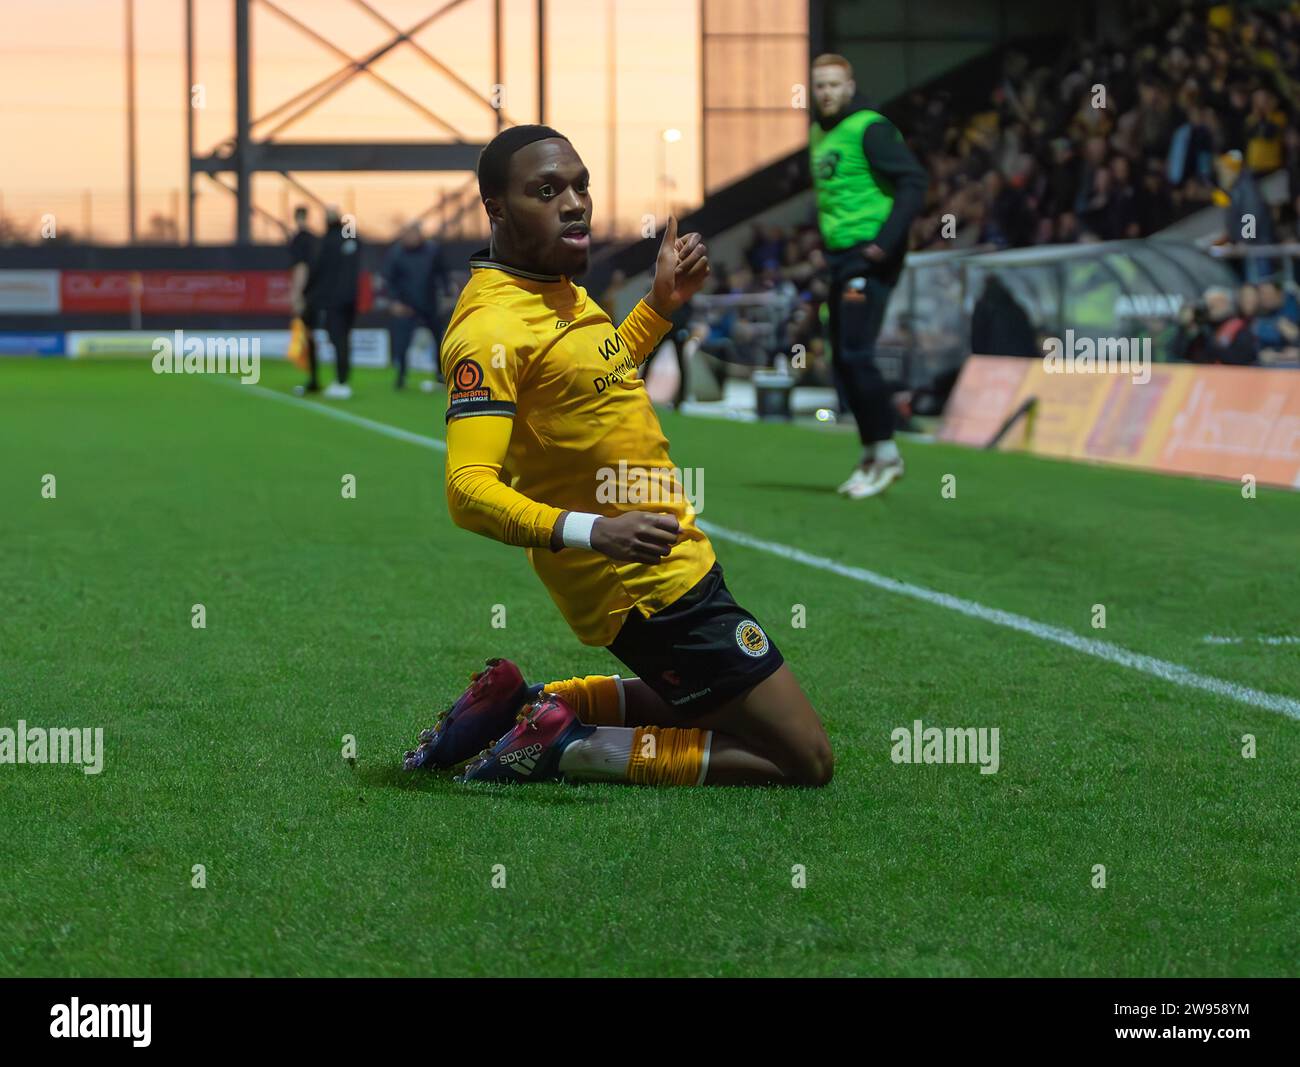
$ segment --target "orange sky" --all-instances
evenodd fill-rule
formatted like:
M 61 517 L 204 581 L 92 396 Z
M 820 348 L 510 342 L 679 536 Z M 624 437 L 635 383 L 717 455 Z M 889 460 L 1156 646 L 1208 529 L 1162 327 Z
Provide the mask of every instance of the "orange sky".
M 122 240 L 126 234 L 125 0 L 45 0 L 33 5 L 7 4 L 0 53 L 0 188 L 5 213 L 27 223 L 48 212 L 75 231 L 89 225 L 100 240 Z M 693 0 L 619 0 L 617 6 L 617 199 L 622 225 L 632 226 L 658 203 L 661 129 L 677 127 L 683 138 L 666 149 L 674 200 L 694 204 L 700 195 L 697 1 Z M 178 199 L 183 223 L 185 174 L 183 0 L 135 0 L 140 229 L 155 212 L 171 215 Z M 608 222 L 606 15 L 610 0 L 547 0 L 550 72 L 547 121 L 568 135 L 591 168 L 597 234 Z M 277 138 L 281 140 L 446 140 L 449 135 L 361 74 Z M 254 46 L 253 115 L 258 116 L 334 70 L 344 61 L 254 0 L 252 28 Z M 354 208 L 363 229 L 388 233 L 398 219 L 433 202 L 443 184 L 460 185 L 468 174 L 298 175 L 324 198 Z M 196 148 L 205 153 L 231 132 L 233 113 L 233 6 L 230 0 L 196 0 L 196 80 L 206 91 L 206 107 L 196 112 Z M 493 116 L 405 44 L 379 61 L 374 69 L 459 129 L 469 141 L 489 138 Z M 491 0 L 465 0 L 415 37 L 463 80 L 486 91 L 492 80 Z M 535 0 L 503 0 L 506 112 L 519 121 L 536 121 Z M 385 42 L 392 34 L 351 0 L 273 0 L 354 57 Z M 199 178 L 198 239 L 223 242 L 233 236 L 232 198 Z M 405 28 L 448 0 L 368 0 L 376 10 Z M 254 186 L 258 203 L 275 214 L 302 198 L 275 175 L 266 175 Z M 259 223 L 255 236 L 274 240 L 277 231 Z M 256 128 L 259 139 L 274 123 Z

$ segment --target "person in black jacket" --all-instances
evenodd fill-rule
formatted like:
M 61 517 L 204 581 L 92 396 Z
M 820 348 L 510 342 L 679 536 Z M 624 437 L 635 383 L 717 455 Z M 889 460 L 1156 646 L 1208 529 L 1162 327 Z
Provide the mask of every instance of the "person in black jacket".
M 997 275 L 989 273 L 982 291 L 974 306 L 970 325 L 972 354 L 1029 357 L 1041 356 L 1034 326 L 1028 314 Z
M 326 230 L 321 239 L 319 250 L 309 274 L 305 296 L 309 313 L 323 317 L 325 329 L 335 350 L 336 381 L 325 389 L 324 395 L 331 398 L 348 399 L 353 395 L 348 381 L 350 372 L 350 333 L 357 314 L 361 253 L 354 223 L 350 218 L 346 227 L 336 206 L 326 208 Z
M 436 347 L 440 347 L 444 326 L 438 307 L 439 296 L 453 297 L 455 293 L 443 260 L 441 247 L 435 240 L 424 240 L 418 219 L 408 227 L 386 257 L 383 272 L 386 290 L 391 300 L 390 311 L 393 317 L 389 326 L 392 359 L 397 369 L 396 388 L 404 388 L 407 367 L 407 352 L 416 329 L 422 324 L 431 331 Z M 434 363 L 438 368 L 436 352 Z
M 302 321 L 306 331 L 306 350 L 309 374 L 308 382 L 294 389 L 298 395 L 318 392 L 317 355 L 313 332 L 316 324 L 312 319 L 306 303 L 305 292 L 311 267 L 317 252 L 318 239 L 308 226 L 308 208 L 299 205 L 294 211 L 295 231 L 288 245 L 291 271 L 291 305 L 294 318 Z

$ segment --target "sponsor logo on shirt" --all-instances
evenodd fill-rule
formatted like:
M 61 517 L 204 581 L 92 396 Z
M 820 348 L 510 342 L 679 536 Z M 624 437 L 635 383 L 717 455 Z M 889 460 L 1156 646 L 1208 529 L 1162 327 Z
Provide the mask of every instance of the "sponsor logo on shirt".
M 615 330 L 612 336 L 597 346 L 597 350 L 607 362 L 618 352 L 622 349 L 623 345 L 621 338 Z
M 615 364 L 609 372 L 591 379 L 598 395 L 614 384 L 635 376 L 637 369 L 637 365 L 630 351 L 619 363 Z M 615 351 L 621 346 L 621 342 L 615 346 Z M 604 348 L 608 346 L 610 342 L 606 342 Z
M 487 400 L 491 399 L 491 391 L 483 386 L 483 372 L 481 366 L 474 359 L 466 358 L 456 364 L 452 376 L 452 390 L 450 396 L 450 404 Z

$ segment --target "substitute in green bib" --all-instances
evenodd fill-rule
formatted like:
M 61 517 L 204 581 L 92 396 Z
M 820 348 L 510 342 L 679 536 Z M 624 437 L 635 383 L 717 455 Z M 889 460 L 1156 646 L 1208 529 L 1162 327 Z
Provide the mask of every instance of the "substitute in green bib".
M 817 197 L 818 218 L 830 274 L 828 304 L 832 356 L 842 398 L 855 418 L 863 451 L 858 464 L 838 490 L 856 500 L 878 495 L 903 473 L 903 463 L 893 436 L 894 420 L 890 388 L 876 364 L 875 347 L 892 290 L 901 272 L 912 221 L 923 208 L 928 181 L 925 171 L 905 144 L 897 128 L 858 94 L 851 64 L 842 56 L 827 53 L 813 60 L 812 93 L 818 117 L 810 129 L 810 165 Z

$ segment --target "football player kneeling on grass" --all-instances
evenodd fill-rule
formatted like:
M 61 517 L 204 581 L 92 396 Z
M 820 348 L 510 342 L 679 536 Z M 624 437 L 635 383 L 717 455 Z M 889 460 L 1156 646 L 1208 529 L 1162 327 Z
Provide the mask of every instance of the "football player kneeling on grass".
M 652 290 L 616 329 L 603 309 L 571 280 L 588 268 L 591 206 L 587 170 L 567 139 L 547 126 L 517 126 L 500 133 L 481 153 L 477 176 L 492 230 L 491 246 L 470 258 L 471 276 L 452 314 L 440 357 L 448 384 L 446 488 L 451 516 L 465 529 L 527 549 L 531 563 L 580 641 L 606 647 L 638 677 L 590 676 L 529 685 L 511 661 L 495 658 L 405 756 L 407 769 L 463 767 L 460 781 L 600 780 L 652 784 L 827 784 L 832 777 L 833 754 L 822 724 L 769 635 L 730 595 L 711 544 L 680 493 L 666 503 L 639 503 L 642 494 L 607 490 L 608 471 L 673 469 L 665 438 L 637 370 L 669 328 L 671 315 L 698 290 L 709 273 L 705 247 L 698 233 L 679 237 L 670 217 L 657 257 Z

